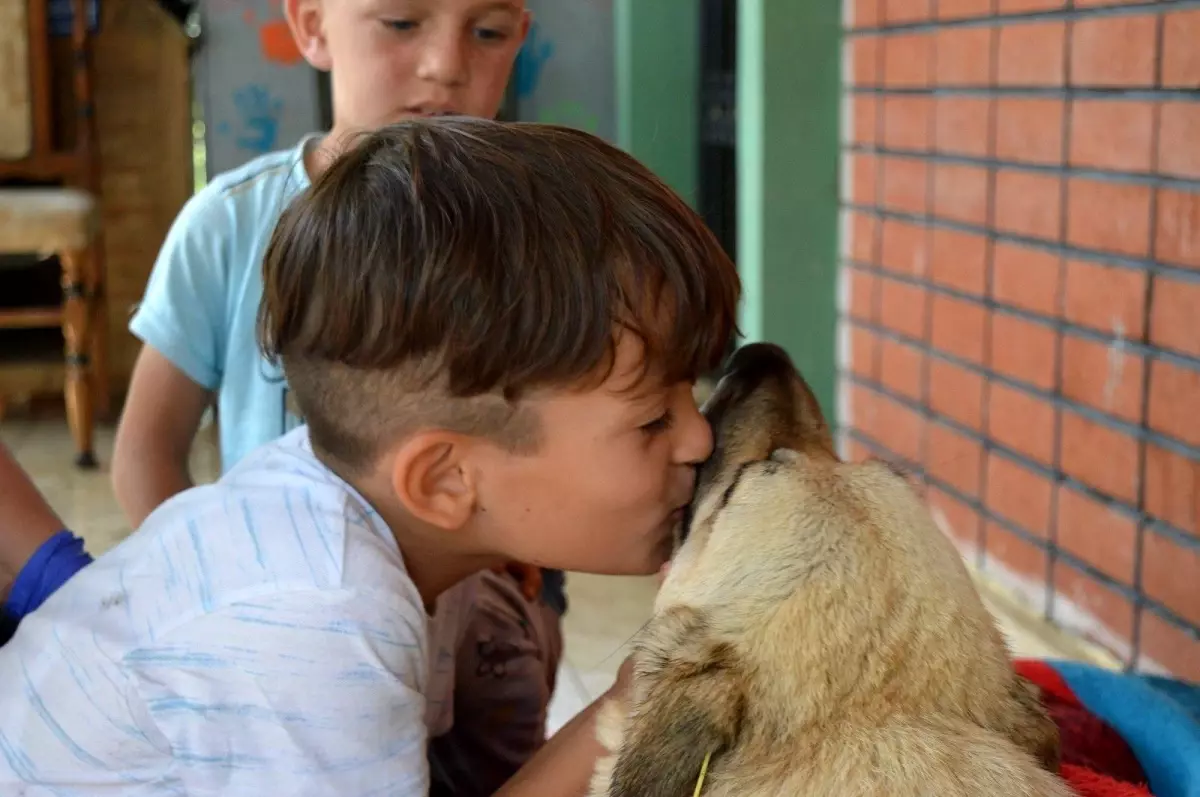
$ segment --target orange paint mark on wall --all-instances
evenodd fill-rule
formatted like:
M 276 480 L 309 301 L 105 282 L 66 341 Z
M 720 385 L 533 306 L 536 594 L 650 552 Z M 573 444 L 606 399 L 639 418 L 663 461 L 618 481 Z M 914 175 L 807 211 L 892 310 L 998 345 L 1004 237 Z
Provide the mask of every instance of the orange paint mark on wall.
M 263 24 L 259 30 L 260 48 L 263 56 L 266 60 L 286 65 L 292 65 L 301 61 L 302 57 L 292 37 L 284 19 Z

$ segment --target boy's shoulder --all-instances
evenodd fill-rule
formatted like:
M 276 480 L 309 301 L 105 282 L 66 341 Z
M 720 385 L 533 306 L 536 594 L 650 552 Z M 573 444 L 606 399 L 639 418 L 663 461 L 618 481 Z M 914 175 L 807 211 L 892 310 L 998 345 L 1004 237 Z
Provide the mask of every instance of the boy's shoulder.
M 304 154 L 320 137 L 315 134 L 305 137 L 295 146 L 262 154 L 241 165 L 212 177 L 204 187 L 189 199 L 176 222 L 184 225 L 201 224 L 206 234 L 243 231 L 255 236 L 269 234 L 286 202 L 308 186 L 310 182 L 304 163 Z

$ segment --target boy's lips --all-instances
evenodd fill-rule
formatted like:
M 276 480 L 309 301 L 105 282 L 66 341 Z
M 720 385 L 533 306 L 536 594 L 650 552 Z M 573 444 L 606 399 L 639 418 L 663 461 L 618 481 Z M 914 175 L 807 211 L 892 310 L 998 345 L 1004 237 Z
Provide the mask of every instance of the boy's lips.
M 428 118 L 432 117 L 458 115 L 455 110 L 444 106 L 414 106 L 406 109 L 406 113 L 412 116 L 424 117 Z

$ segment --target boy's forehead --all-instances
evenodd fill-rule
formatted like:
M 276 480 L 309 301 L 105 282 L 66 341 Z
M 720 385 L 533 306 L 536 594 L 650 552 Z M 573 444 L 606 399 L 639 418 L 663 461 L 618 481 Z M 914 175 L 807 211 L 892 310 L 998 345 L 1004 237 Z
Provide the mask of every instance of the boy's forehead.
M 393 6 L 418 7 L 433 11 L 442 10 L 461 10 L 475 15 L 495 11 L 509 11 L 517 13 L 524 13 L 527 5 L 526 0 L 357 0 L 370 6 Z M 325 2 L 340 3 L 344 0 L 325 0 Z

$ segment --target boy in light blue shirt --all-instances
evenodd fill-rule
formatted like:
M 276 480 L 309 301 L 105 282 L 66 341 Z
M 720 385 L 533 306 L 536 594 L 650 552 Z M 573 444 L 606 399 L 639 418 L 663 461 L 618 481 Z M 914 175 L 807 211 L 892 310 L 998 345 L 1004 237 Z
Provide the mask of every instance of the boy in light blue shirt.
M 112 472 L 117 499 L 135 528 L 166 499 L 191 486 L 187 460 L 205 408 L 215 401 L 223 473 L 229 471 L 251 451 L 301 424 L 280 370 L 262 357 L 254 342 L 254 324 L 262 293 L 260 263 L 282 210 L 323 171 L 348 135 L 399 119 L 454 114 L 494 118 L 531 19 L 521 0 L 284 0 L 283 9 L 300 52 L 314 67 L 331 72 L 334 128 L 326 135 L 309 135 L 288 150 L 267 154 L 216 178 L 187 203 L 167 236 L 130 329 L 145 344 L 136 364 L 116 442 Z M 561 652 L 561 614 L 565 609 L 562 572 L 525 568 L 525 585 L 504 572 L 483 577 L 471 626 L 457 655 L 456 717 L 437 725 L 451 733 L 454 748 L 472 747 L 482 793 L 490 793 L 541 745 Z M 498 648 L 511 652 L 501 679 L 489 677 L 489 655 Z M 486 728 L 492 715 L 515 717 L 501 738 Z

